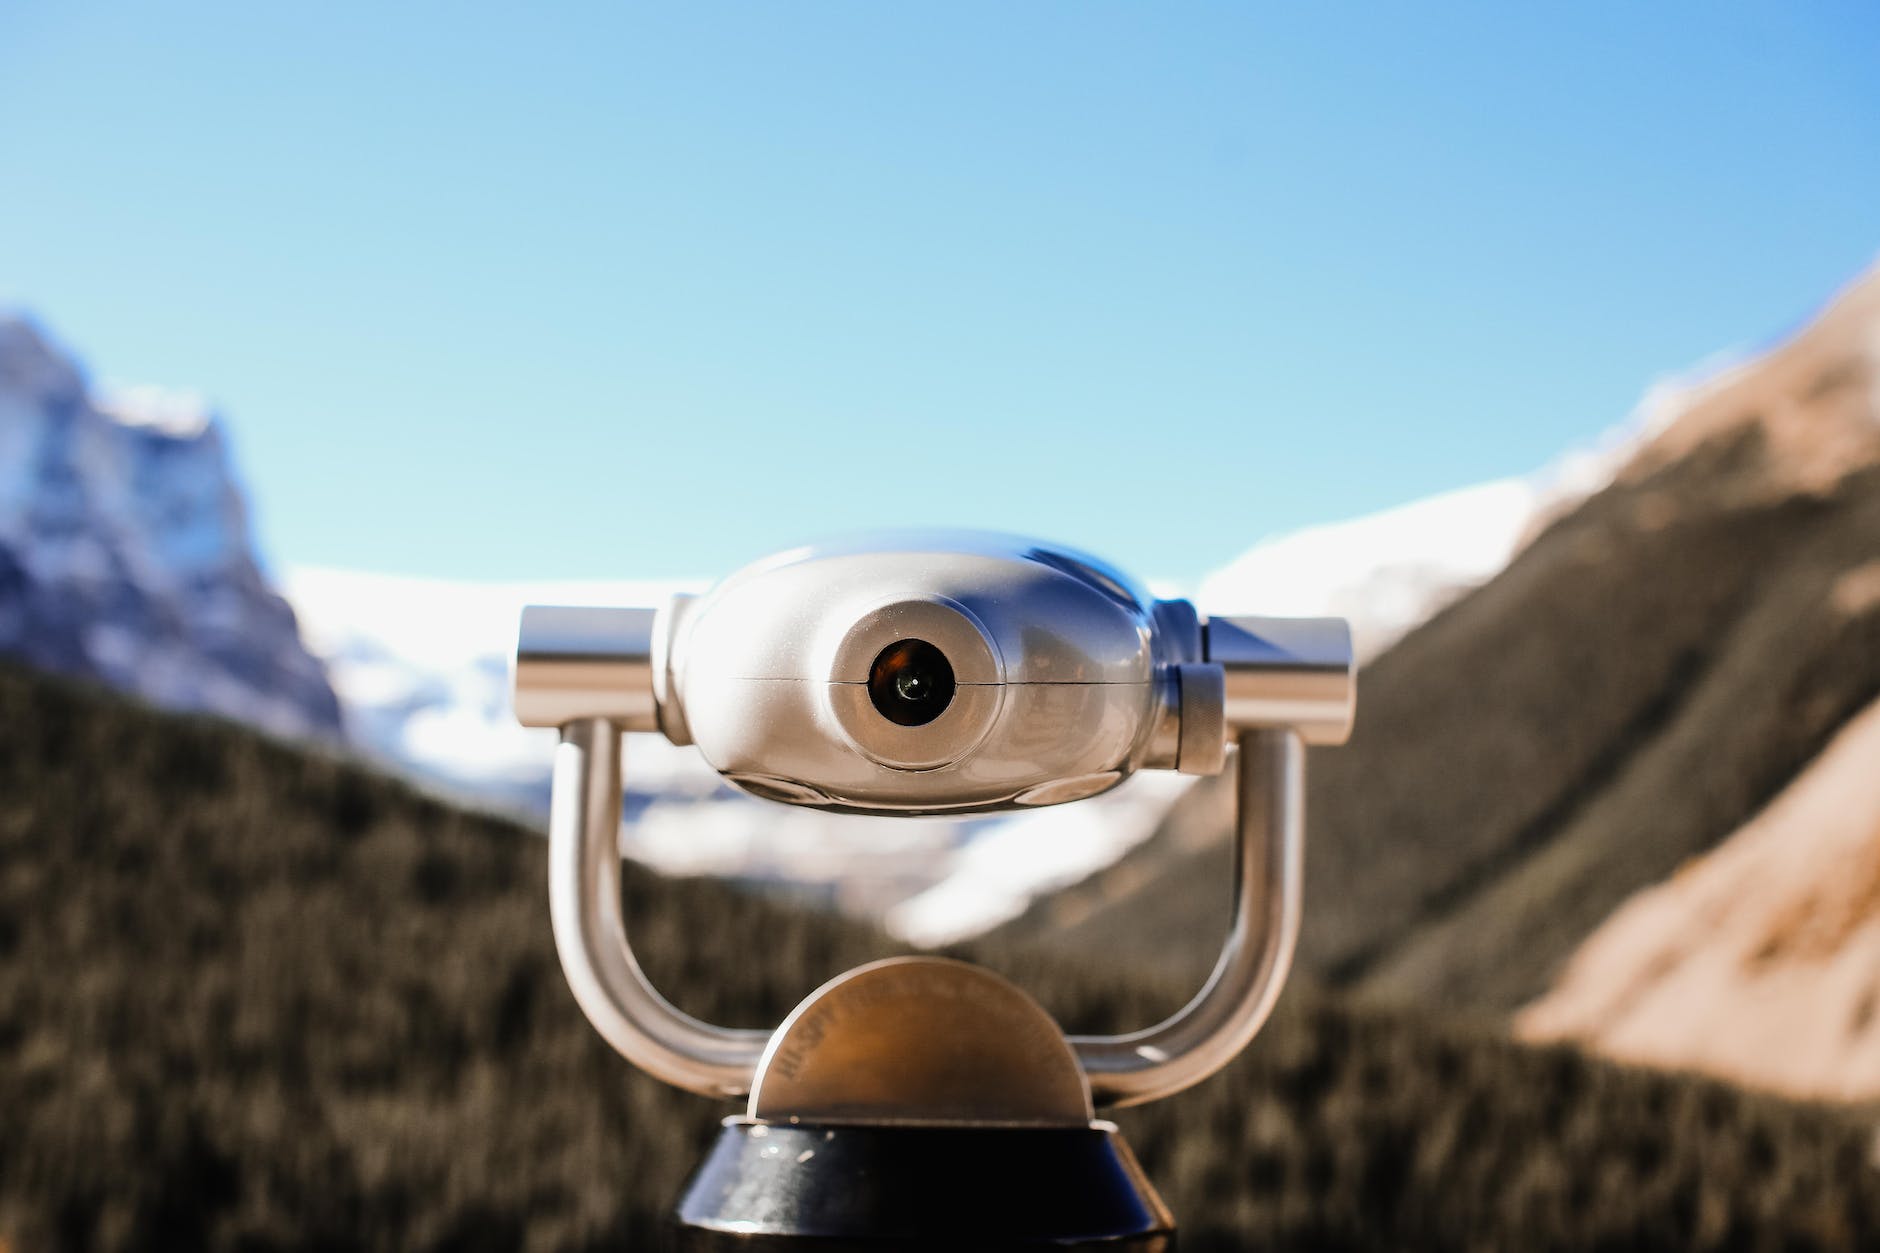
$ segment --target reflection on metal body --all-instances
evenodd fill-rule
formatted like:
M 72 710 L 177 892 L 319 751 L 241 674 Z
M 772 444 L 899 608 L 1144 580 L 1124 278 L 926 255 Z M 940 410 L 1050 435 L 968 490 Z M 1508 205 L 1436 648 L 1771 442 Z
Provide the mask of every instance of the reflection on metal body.
M 606 717 L 628 731 L 658 730 L 658 705 L 653 675 L 654 637 L 659 611 L 641 608 L 530 606 L 523 610 L 514 669 L 514 712 L 525 726 L 560 727 L 584 718 Z
M 693 603 L 674 642 L 672 687 L 692 737 L 707 761 L 729 779 L 769 796 L 783 791 L 835 810 L 876 813 L 984 812 L 1015 807 L 1036 788 L 1066 778 L 1108 774 L 1117 780 L 1147 762 L 1154 712 L 1163 697 L 1151 600 L 1091 559 L 1019 541 L 964 544 L 939 539 L 886 550 L 812 549 L 771 559 L 732 576 Z M 921 725 L 898 725 L 881 714 L 870 693 L 871 666 L 892 644 L 920 640 L 944 653 L 957 686 L 944 712 Z
M 921 957 L 878 961 L 836 977 L 803 1001 L 776 1030 L 759 1064 L 749 1106 L 751 1118 L 831 1123 L 1085 1125 L 1094 1117 L 1089 1090 L 1076 1056 L 1053 1019 L 1025 992 L 992 971 L 959 961 Z
M 1241 736 L 1237 768 L 1237 823 L 1232 924 L 1221 956 L 1203 992 L 1166 1022 L 1132 1035 L 1072 1037 L 1071 1043 L 1097 1105 L 1125 1107 L 1175 1093 L 1213 1074 L 1251 1040 L 1270 1012 L 1291 961 L 1301 913 L 1303 751 L 1297 735 L 1262 730 Z M 678 1011 L 650 985 L 631 952 L 622 915 L 617 837 L 620 812 L 620 732 L 604 720 L 590 720 L 567 727 L 557 758 L 550 837 L 551 914 L 558 951 L 577 1001 L 600 1033 L 629 1061 L 666 1082 L 709 1096 L 740 1096 L 750 1091 L 773 1033 L 712 1027 Z
M 1223 668 L 1225 683 L 1225 721 L 1236 728 L 1283 727 L 1297 731 L 1308 745 L 1336 746 L 1347 741 L 1354 716 L 1356 691 L 1353 676 L 1353 649 L 1348 625 L 1343 619 L 1216 616 L 1206 620 L 1206 657 Z

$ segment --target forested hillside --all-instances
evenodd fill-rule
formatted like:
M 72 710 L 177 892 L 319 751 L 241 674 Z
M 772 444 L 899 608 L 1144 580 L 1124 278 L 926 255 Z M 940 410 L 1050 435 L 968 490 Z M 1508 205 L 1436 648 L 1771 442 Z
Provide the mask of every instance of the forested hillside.
M 613 1057 L 578 1015 L 555 967 L 544 904 L 542 843 L 529 831 L 454 810 L 344 762 L 295 750 L 220 723 L 157 714 L 91 690 L 10 669 L 0 672 L 0 1232 L 14 1250 L 545 1250 L 644 1247 L 723 1108 L 660 1087 Z M 1723 1085 L 1593 1063 L 1564 1048 L 1528 1049 L 1420 1016 L 1355 1009 L 1296 991 L 1256 1047 L 1226 1073 L 1173 1101 L 1125 1115 L 1129 1135 L 1184 1223 L 1184 1249 L 1229 1249 L 1271 1239 L 1292 1247 L 1359 1249 L 1848 1248 L 1880 1236 L 1868 1129 L 1841 1113 L 1744 1095 Z M 791 913 L 710 884 L 634 879 L 629 890 L 637 942 L 653 975 L 685 1008 L 730 1022 L 769 1023 L 826 975 L 887 950 L 879 937 L 821 916 Z M 1181 1000 L 1181 985 L 1001 945 L 986 951 L 1076 1028 L 1137 1026 Z

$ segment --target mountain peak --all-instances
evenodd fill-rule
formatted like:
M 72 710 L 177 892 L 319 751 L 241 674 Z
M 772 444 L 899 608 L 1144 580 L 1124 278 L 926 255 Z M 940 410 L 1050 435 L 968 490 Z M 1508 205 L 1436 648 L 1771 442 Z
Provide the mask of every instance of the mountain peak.
M 58 350 L 35 321 L 24 313 L 0 311 L 0 392 L 16 399 L 41 404 L 78 397 L 84 393 L 86 384 L 82 371 L 72 358 Z
M 1880 461 L 1880 265 L 1878 261 L 1844 289 L 1798 331 L 1764 352 L 1748 355 L 1691 383 L 1667 386 L 1654 399 L 1660 427 L 1620 476 L 1635 482 L 1706 449 L 1719 453 L 1735 450 L 1746 458 L 1733 486 L 1752 496 L 1827 490 L 1853 472 Z
M 97 679 L 161 705 L 242 719 L 279 734 L 333 736 L 340 732 L 340 709 L 322 666 L 303 646 L 293 612 L 266 582 L 251 540 L 245 500 L 211 409 L 198 395 L 138 387 L 103 395 L 89 383 L 83 368 L 28 316 L 0 315 L 0 652 L 51 669 Z
M 94 403 L 101 414 L 122 426 L 181 441 L 199 440 L 212 433 L 219 434 L 216 416 L 205 397 L 196 391 L 145 384 L 126 387 L 103 388 L 94 398 Z

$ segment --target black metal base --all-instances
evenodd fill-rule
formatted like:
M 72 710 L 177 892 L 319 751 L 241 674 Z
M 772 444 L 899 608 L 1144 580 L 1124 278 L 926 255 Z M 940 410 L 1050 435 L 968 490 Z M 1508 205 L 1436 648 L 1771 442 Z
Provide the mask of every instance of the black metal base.
M 783 1247 L 791 1250 L 1101 1248 L 1122 1253 L 1169 1253 L 1174 1247 L 1174 1222 L 1114 1126 L 1100 1122 L 1084 1127 L 1034 1127 L 817 1125 L 732 1118 L 688 1184 L 677 1207 L 681 1249 L 696 1251 Z

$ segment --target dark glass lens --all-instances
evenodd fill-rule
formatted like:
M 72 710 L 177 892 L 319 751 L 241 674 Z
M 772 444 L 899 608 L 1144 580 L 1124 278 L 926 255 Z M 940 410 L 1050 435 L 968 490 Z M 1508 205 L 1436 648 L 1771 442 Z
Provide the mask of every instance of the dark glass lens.
M 931 722 L 945 710 L 953 697 L 956 685 L 952 669 L 944 654 L 936 647 L 924 641 L 911 639 L 897 642 L 884 649 L 875 659 L 870 669 L 869 690 L 874 707 L 885 717 L 901 726 L 918 726 Z

